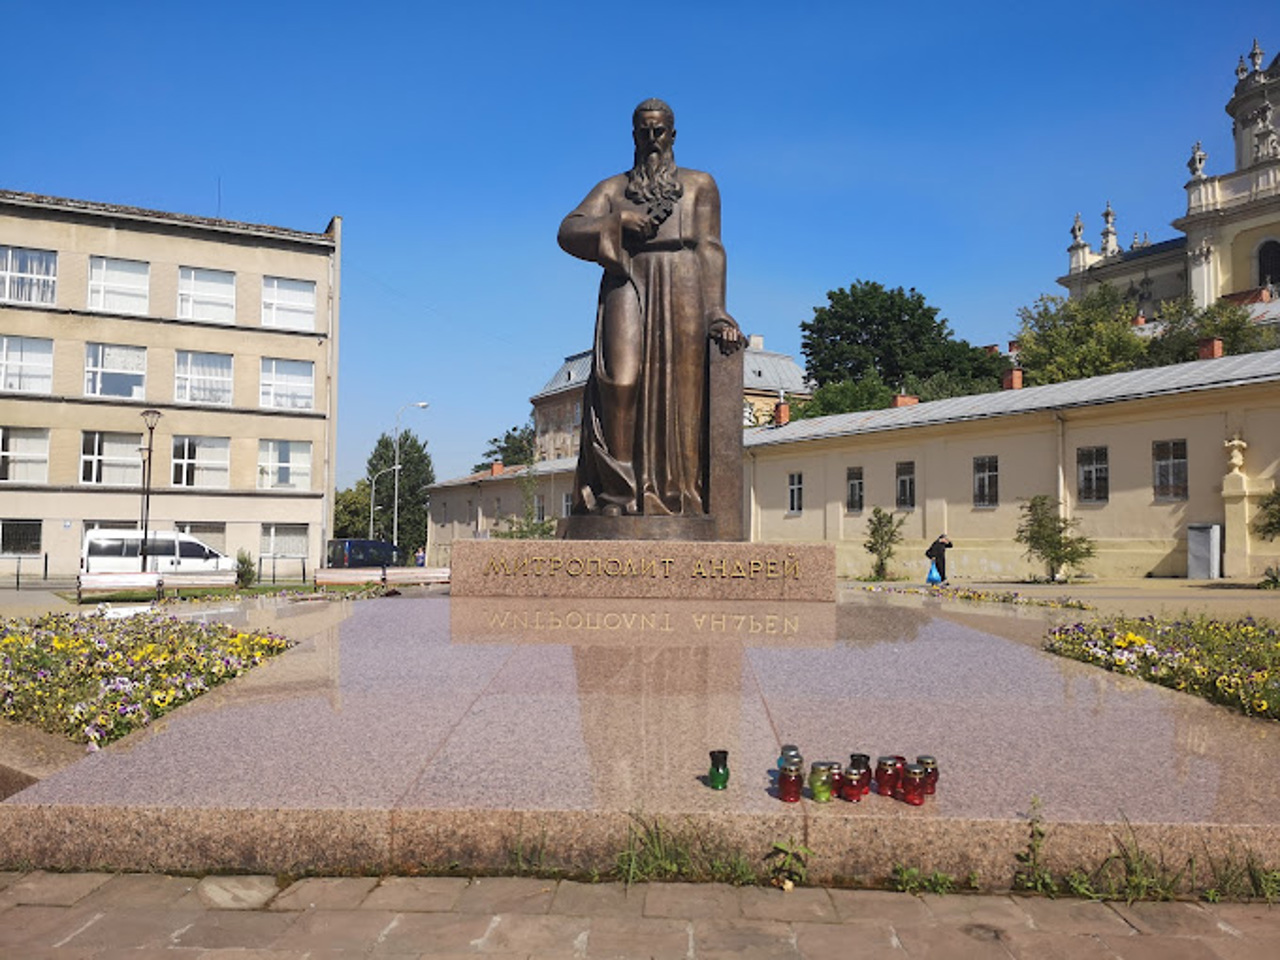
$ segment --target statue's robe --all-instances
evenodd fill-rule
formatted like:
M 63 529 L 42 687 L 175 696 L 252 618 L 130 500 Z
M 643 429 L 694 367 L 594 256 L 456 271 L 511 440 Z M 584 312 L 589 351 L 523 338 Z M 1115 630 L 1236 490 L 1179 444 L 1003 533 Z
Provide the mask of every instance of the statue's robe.
M 598 513 L 612 505 L 628 515 L 700 515 L 706 511 L 708 464 L 708 352 L 713 323 L 728 319 L 725 310 L 725 256 L 720 240 L 720 206 L 717 185 L 708 173 L 681 168 L 676 172 L 684 192 L 653 238 L 643 241 L 623 235 L 620 213 L 627 208 L 645 214 L 645 207 L 626 198 L 627 176 L 622 174 L 603 181 L 564 219 L 559 232 L 560 246 L 574 256 L 601 264 L 604 269 L 598 301 L 592 371 L 585 390 L 579 459 L 575 482 L 575 513 Z

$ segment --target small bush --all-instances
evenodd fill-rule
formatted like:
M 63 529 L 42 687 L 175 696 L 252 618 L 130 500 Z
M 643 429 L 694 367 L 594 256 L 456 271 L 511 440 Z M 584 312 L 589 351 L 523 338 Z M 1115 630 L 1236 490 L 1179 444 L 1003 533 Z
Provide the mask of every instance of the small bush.
M 875 558 L 872 573 L 873 579 L 883 580 L 888 578 L 888 562 L 894 555 L 896 547 L 902 540 L 901 529 L 906 520 L 905 516 L 896 518 L 890 513 L 877 506 L 872 509 L 872 514 L 868 521 L 868 535 L 863 547 Z
M 239 588 L 246 589 L 252 586 L 256 580 L 256 567 L 252 557 L 247 550 L 242 549 L 237 552 L 236 563 L 236 583 Z

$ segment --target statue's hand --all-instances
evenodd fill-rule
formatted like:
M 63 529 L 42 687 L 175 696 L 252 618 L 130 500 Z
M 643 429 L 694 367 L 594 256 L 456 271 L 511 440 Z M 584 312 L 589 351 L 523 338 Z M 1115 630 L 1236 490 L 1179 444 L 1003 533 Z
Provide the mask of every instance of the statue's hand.
M 711 323 L 709 329 L 709 336 L 718 343 L 722 354 L 729 355 L 745 346 L 741 330 L 735 321 L 727 315 L 723 315 Z
M 625 209 L 620 212 L 621 223 L 624 233 L 637 238 L 646 240 L 654 236 L 657 230 L 657 225 L 646 215 L 634 210 Z

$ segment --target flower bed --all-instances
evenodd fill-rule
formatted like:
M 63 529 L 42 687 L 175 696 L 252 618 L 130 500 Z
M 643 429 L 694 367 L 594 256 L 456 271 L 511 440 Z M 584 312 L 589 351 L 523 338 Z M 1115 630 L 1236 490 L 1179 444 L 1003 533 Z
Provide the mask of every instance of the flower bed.
M 1045 646 L 1051 652 L 1196 695 L 1240 710 L 1248 715 L 1280 720 L 1280 626 L 1251 618 L 1224 622 L 1201 617 L 1193 620 L 1161 621 L 1150 618 L 1113 618 L 1059 627 L 1051 631 Z
M 122 619 L 109 619 L 102 615 L 49 614 L 34 620 L 17 619 L 0 622 L 0 717 L 63 735 L 92 749 L 123 736 L 292 646 L 290 640 L 270 634 L 240 631 L 225 624 L 181 620 L 153 611 Z
M 870 592 L 905 594 L 917 594 L 943 599 L 1012 604 L 1016 605 L 1085 610 L 1092 609 L 1091 605 L 1083 601 L 1066 597 L 1052 598 L 1042 598 L 1030 597 L 1011 591 L 985 591 L 971 588 L 934 586 L 926 587 L 871 585 L 863 588 Z

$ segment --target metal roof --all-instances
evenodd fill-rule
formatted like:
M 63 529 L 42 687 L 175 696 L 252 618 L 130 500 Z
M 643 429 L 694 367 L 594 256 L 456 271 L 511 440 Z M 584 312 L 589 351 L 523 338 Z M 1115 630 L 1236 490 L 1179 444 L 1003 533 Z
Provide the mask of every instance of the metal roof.
M 562 365 L 538 393 L 531 397 L 531 401 L 536 401 L 544 397 L 563 392 L 584 385 L 591 371 L 592 351 L 588 350 L 583 352 L 567 356 Z
M 1077 408 L 1168 395 L 1280 381 L 1280 349 L 1120 373 L 1036 387 L 939 400 L 904 407 L 840 414 L 792 422 L 784 426 L 749 428 L 744 433 L 744 445 L 748 448 L 936 425 L 1062 409 Z
M 806 382 L 803 369 L 790 355 L 748 347 L 744 354 L 744 390 L 776 394 L 783 391 L 789 394 L 812 394 L 813 386 Z M 582 386 L 591 374 L 592 350 L 587 350 L 566 357 L 563 363 L 542 389 L 530 399 L 535 401 Z
M 450 487 L 464 486 L 493 481 L 516 478 L 526 473 L 527 464 L 505 466 L 501 474 L 494 475 L 488 470 L 439 482 L 427 488 L 432 490 Z M 578 457 L 574 456 L 539 461 L 533 465 L 533 474 L 549 474 L 573 471 L 576 467 Z

